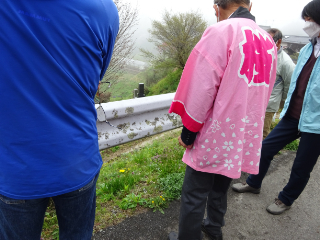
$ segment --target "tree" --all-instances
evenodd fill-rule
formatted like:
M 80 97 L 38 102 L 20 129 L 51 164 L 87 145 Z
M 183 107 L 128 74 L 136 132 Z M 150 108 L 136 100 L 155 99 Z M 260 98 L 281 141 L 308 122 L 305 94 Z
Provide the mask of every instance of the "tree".
M 123 73 L 125 68 L 129 62 L 132 58 L 132 53 L 135 48 L 134 46 L 135 42 L 134 35 L 137 29 L 136 27 L 138 23 L 138 11 L 137 7 L 133 7 L 130 3 L 123 0 L 113 0 L 118 9 L 120 21 L 119 31 L 116 39 L 113 54 L 109 65 L 105 75 L 101 83 L 100 93 L 106 92 L 106 86 L 103 86 L 105 82 L 109 82 L 114 85 L 119 79 Z
M 140 49 L 142 55 L 149 59 L 155 68 L 176 68 L 183 69 L 192 50 L 201 37 L 207 27 L 207 23 L 201 14 L 197 12 L 179 13 L 175 14 L 165 11 L 162 18 L 162 21 L 152 21 L 152 27 L 149 31 L 151 37 L 147 41 L 154 43 L 158 54 L 156 55 L 145 49 Z

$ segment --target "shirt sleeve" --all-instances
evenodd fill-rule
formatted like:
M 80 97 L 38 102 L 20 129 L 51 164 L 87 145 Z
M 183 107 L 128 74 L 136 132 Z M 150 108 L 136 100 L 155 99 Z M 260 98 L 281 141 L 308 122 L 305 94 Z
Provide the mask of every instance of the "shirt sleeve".
M 181 116 L 184 126 L 193 132 L 198 132 L 202 127 L 206 119 L 207 113 L 212 107 L 220 85 L 220 76 L 207 58 L 200 53 L 197 49 L 194 49 L 190 55 L 184 70 L 173 102 L 169 111 L 176 113 Z

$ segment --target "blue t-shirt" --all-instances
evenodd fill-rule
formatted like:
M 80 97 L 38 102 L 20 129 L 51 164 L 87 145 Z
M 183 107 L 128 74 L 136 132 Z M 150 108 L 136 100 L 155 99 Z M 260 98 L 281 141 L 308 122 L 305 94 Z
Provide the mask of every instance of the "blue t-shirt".
M 94 97 L 100 80 L 103 76 L 110 61 L 116 37 L 119 27 L 119 18 L 117 9 L 112 0 L 48 0 L 44 1 L 26 0 L 0 0 L 0 164 L 0 194 L 17 199 L 31 199 L 55 196 L 76 190 L 86 185 L 97 174 L 101 167 L 102 161 L 99 151 L 96 123 L 97 117 L 94 102 Z

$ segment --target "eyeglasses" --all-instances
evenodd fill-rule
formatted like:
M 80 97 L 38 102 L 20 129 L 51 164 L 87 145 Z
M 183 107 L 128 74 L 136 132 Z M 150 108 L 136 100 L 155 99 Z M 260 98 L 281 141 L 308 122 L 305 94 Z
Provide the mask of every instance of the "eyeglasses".
M 98 92 L 95 98 L 95 102 L 98 102 L 99 106 L 96 110 L 97 112 L 97 120 L 100 122 L 105 122 L 110 126 L 114 128 L 116 128 L 120 130 L 122 129 L 120 128 L 115 126 L 110 123 L 107 119 L 107 117 L 105 111 L 102 106 L 101 103 L 100 87 L 99 89 L 98 87 Z M 108 88 L 110 88 L 111 84 L 110 82 L 106 82 L 106 83 L 110 83 L 109 84 Z

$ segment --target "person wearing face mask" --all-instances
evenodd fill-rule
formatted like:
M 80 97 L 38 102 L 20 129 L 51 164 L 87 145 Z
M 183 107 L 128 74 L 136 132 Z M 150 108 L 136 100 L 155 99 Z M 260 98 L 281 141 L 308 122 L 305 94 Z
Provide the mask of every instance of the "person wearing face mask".
M 178 143 L 187 149 L 182 159 L 187 165 L 182 192 L 179 227 L 179 233 L 173 232 L 169 234 L 168 240 L 198 240 L 202 237 L 201 230 L 214 240 L 221 240 L 225 214 L 227 209 L 227 193 L 232 179 L 239 178 L 242 171 L 254 174 L 258 174 L 264 116 L 276 77 L 277 55 L 277 48 L 271 36 L 255 23 L 255 17 L 250 13 L 251 7 L 250 0 L 214 0 L 214 6 L 218 23 L 208 28 L 204 33 L 201 39 L 192 51 L 187 62 L 176 93 L 169 111 L 180 115 L 184 126 Z M 203 219 L 206 206 L 207 204 L 207 218 Z
M 281 120 L 275 128 L 262 143 L 262 148 L 259 171 L 259 175 L 251 175 L 247 178 L 246 183 L 238 183 L 233 185 L 232 189 L 237 192 L 244 193 L 242 192 L 260 193 L 261 184 L 267 172 L 273 157 L 285 146 L 296 139 L 301 138 L 298 150 L 293 164 L 289 181 L 272 204 L 267 207 L 267 211 L 272 214 L 280 214 L 289 209 L 303 191 L 309 180 L 312 171 L 317 161 L 320 154 L 320 110 L 319 106 L 320 98 L 320 62 L 319 58 L 320 52 L 320 0 L 313 0 L 306 5 L 302 12 L 302 18 L 306 21 L 304 30 L 310 37 L 312 41 L 301 50 L 296 67 L 293 73 L 287 99 L 285 103 L 284 108 L 280 116 Z
M 273 117 L 276 112 L 278 112 L 280 105 L 283 106 L 286 99 L 290 84 L 293 71 L 294 71 L 295 65 L 290 57 L 283 49 L 281 45 L 282 41 L 282 32 L 278 29 L 273 28 L 266 30 L 271 36 L 275 42 L 277 46 L 278 56 L 276 81 L 272 92 L 269 101 L 264 121 L 263 139 L 265 139 L 270 132 L 270 129 Z

